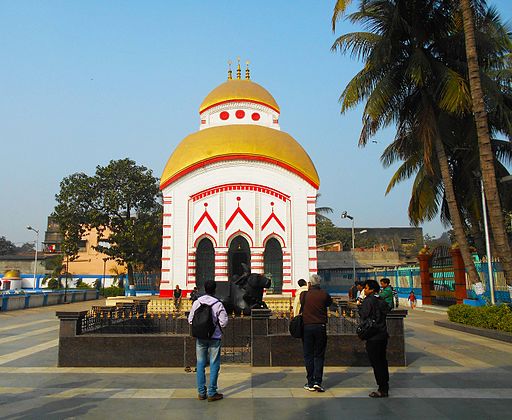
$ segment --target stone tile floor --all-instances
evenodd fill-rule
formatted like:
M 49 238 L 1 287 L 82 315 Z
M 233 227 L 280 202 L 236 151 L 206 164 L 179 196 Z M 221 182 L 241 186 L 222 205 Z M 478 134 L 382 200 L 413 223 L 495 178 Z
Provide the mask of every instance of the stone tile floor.
M 213 403 L 196 400 L 195 375 L 176 368 L 56 368 L 57 354 L 58 322 L 55 316 L 56 310 L 81 310 L 99 302 L 85 302 L 58 306 L 0 313 L 0 419 L 63 419 L 67 418 L 108 419 L 251 419 L 345 418 L 349 419 L 384 418 L 445 419 L 472 418 L 477 419 L 512 418 L 512 345 L 434 326 L 433 320 L 447 318 L 444 312 L 414 310 L 406 320 L 406 338 L 408 366 L 404 368 L 390 368 L 390 399 L 372 400 L 366 396 L 375 386 L 371 369 L 363 367 L 326 368 L 324 383 L 327 393 L 311 393 L 302 389 L 305 379 L 304 368 L 252 368 L 247 365 L 223 365 L 218 386 L 227 398 Z

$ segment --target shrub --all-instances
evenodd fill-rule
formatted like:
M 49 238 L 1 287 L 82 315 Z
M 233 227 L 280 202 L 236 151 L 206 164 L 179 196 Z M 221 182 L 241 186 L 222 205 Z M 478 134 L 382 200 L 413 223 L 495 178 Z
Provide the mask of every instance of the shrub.
M 124 296 L 125 292 L 123 288 L 118 287 L 114 286 L 110 286 L 101 290 L 102 295 L 105 297 L 120 296 Z
M 59 280 L 55 278 L 52 278 L 48 280 L 48 288 L 53 289 L 57 289 L 61 288 L 61 285 Z
M 454 305 L 449 307 L 448 312 L 448 317 L 450 321 L 473 326 L 489 329 L 502 330 L 500 331 L 512 332 L 512 311 L 510 307 L 504 304 L 497 306 L 491 306 L 475 307 L 467 305 Z

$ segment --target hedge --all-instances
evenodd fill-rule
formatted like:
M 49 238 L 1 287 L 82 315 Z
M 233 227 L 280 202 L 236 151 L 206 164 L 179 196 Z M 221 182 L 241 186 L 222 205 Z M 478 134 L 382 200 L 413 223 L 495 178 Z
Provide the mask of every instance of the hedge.
M 475 307 L 467 305 L 453 305 L 448 308 L 448 317 L 450 321 L 482 328 L 498 330 L 504 331 L 512 333 L 512 309 L 507 305 L 503 304 L 498 306 L 489 306 Z
M 111 286 L 100 290 L 100 293 L 105 297 L 125 296 L 125 292 L 124 288 L 122 288 L 114 286 Z

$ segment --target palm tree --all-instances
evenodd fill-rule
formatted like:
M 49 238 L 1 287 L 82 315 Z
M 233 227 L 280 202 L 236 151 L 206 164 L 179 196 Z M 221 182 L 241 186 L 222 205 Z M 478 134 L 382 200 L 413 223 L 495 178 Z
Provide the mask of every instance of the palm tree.
M 317 207 L 315 208 L 316 218 L 316 222 L 329 220 L 327 216 L 324 215 L 328 214 L 332 214 L 333 213 L 333 209 L 331 207 L 327 207 L 323 206 L 325 207 Z M 318 200 L 321 195 L 322 194 L 318 193 L 316 195 L 316 201 L 318 201 Z
M 480 155 L 480 164 L 483 182 L 485 189 L 487 206 L 489 211 L 489 217 L 494 239 L 496 250 L 502 264 L 507 284 L 512 285 L 512 253 L 505 229 L 504 218 L 497 186 L 493 155 L 488 124 L 488 119 L 482 87 L 476 42 L 476 35 L 472 9 L 470 0 L 460 0 L 460 6 L 463 16 L 467 63 L 468 69 L 473 111 L 476 124 Z
M 440 115 L 445 112 L 463 112 L 469 108 L 470 102 L 467 86 L 463 78 L 443 62 L 438 40 L 444 40 L 454 32 L 451 15 L 447 14 L 444 2 L 437 1 L 375 0 L 361 0 L 359 9 L 348 17 L 352 22 L 362 24 L 369 31 L 344 34 L 337 39 L 332 48 L 342 52 L 349 52 L 365 61 L 364 67 L 347 85 L 340 98 L 343 113 L 366 99 L 363 115 L 363 126 L 359 141 L 360 146 L 365 146 L 367 142 L 378 130 L 394 123 L 396 127 L 395 142 L 399 148 L 418 148 L 421 152 L 421 160 L 427 174 L 433 174 L 436 164 L 443 180 L 444 192 L 456 238 L 471 282 L 478 282 L 479 278 L 472 260 L 452 180 L 452 173 L 439 125 Z M 336 13 L 332 16 L 334 26 L 338 17 Z

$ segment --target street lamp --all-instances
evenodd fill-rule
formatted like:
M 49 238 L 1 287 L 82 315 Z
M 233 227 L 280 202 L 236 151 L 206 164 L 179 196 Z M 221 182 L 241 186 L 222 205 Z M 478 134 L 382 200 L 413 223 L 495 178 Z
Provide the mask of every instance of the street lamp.
M 485 237 L 487 258 L 487 262 L 489 282 L 489 289 L 490 293 L 491 303 L 493 305 L 495 304 L 494 287 L 494 281 L 492 265 L 492 259 L 490 243 L 490 238 L 488 225 L 486 203 L 485 193 L 483 179 L 480 172 L 475 171 L 474 174 L 479 177 L 480 186 L 481 190 L 482 208 L 482 216 L 484 224 Z
M 352 256 L 353 276 L 353 281 L 357 280 L 356 279 L 356 272 L 355 251 L 355 242 L 354 221 L 354 217 L 350 215 L 349 215 L 347 211 L 345 211 L 341 213 L 341 218 L 345 219 L 346 218 L 350 219 L 352 223 L 351 233 L 352 237 Z
M 105 282 L 105 278 L 106 266 L 106 262 L 107 262 L 109 258 L 105 257 L 103 259 L 103 273 L 102 290 L 102 294 L 104 298 L 105 296 L 104 297 Z
M 36 233 L 35 248 L 34 270 L 34 286 L 33 284 L 34 290 L 36 287 L 37 265 L 38 255 L 38 246 L 39 230 L 34 229 L 34 228 L 29 225 L 25 227 L 26 228 L 35 232 Z

